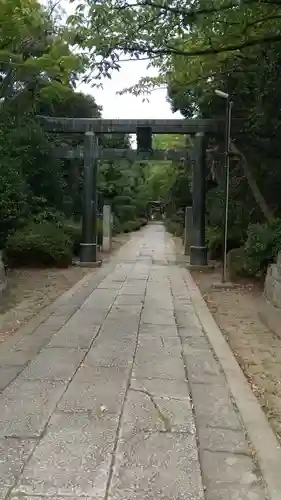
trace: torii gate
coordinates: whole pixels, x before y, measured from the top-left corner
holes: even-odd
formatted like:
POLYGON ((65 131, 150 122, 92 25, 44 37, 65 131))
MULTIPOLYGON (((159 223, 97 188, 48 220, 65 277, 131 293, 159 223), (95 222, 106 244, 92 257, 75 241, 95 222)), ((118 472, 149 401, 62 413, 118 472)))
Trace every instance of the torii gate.
POLYGON ((128 158, 134 161, 154 159, 163 160, 181 159, 187 157, 187 150, 177 151, 171 150, 165 151, 152 149, 152 134, 186 134, 194 136, 194 149, 192 153, 193 207, 193 240, 190 249, 190 265, 207 265, 207 248, 205 242, 205 173, 206 135, 218 132, 218 121, 210 119, 131 120, 127 119, 113 120, 94 118, 66 118, 37 116, 44 129, 50 132, 73 133, 84 133, 84 147, 71 151, 60 148, 56 153, 59 157, 70 158, 84 158, 84 173, 82 239, 80 261, 84 263, 97 262, 97 166, 100 159, 128 158), (98 146, 98 137, 102 134, 137 134, 137 150, 103 149, 98 146))

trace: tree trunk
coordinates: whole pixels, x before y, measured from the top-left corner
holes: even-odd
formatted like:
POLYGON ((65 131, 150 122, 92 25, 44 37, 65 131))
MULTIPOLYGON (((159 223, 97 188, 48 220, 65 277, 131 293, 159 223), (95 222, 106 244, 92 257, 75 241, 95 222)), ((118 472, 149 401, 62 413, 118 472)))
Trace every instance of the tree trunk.
POLYGON ((244 172, 253 195, 265 218, 269 222, 273 221, 274 216, 266 201, 261 192, 254 177, 252 170, 245 157, 243 153, 237 148, 235 144, 231 143, 231 152, 241 160, 244 172))

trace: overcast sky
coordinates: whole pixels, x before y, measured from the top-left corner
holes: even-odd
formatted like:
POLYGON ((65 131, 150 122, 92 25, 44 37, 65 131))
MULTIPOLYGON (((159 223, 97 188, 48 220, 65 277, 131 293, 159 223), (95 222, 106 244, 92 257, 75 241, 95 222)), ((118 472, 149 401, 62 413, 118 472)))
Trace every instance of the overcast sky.
POLYGON ((143 102, 143 96, 136 97, 129 94, 121 95, 117 95, 118 91, 136 84, 142 76, 155 75, 155 71, 146 69, 147 65, 147 61, 133 61, 131 62, 123 62, 120 71, 113 72, 112 79, 103 79, 103 89, 92 88, 87 85, 81 85, 80 89, 87 93, 91 93, 95 98, 97 103, 103 107, 103 118, 127 118, 131 119, 135 118, 146 119, 166 119, 180 117, 180 113, 174 114, 172 112, 170 106, 166 100, 166 89, 153 91, 149 98, 149 102, 143 102))

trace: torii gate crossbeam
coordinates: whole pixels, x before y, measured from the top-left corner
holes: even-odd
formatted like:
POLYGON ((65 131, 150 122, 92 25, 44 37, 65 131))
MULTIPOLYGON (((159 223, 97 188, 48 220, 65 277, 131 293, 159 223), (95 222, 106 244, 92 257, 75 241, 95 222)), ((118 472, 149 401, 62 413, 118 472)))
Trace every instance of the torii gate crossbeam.
MULTIPOLYGON (((97 221, 96 217, 97 195, 97 166, 99 158, 108 156, 105 149, 103 154, 98 145, 98 137, 102 134, 137 134, 144 131, 148 131, 152 134, 173 134, 194 135, 193 168, 193 227, 192 244, 190 248, 190 264, 202 266, 207 265, 207 250, 205 242, 205 170, 206 138, 207 134, 217 134, 221 126, 218 120, 206 119, 146 120, 110 120, 98 118, 68 118, 37 116, 38 120, 46 131, 57 133, 83 133, 85 138, 83 151, 84 163, 83 223, 82 232, 83 242, 81 246, 80 261, 84 263, 97 262, 97 221)), ((152 158, 153 154, 149 145, 148 150, 152 158)), ((109 156, 115 152, 111 149, 109 156)), ((144 154, 144 149, 140 150, 144 154)))

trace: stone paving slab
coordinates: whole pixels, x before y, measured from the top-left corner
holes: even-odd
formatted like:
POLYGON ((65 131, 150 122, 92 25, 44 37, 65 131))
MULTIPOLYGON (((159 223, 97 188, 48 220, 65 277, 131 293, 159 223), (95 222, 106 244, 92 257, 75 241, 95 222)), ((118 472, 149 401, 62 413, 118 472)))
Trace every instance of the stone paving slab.
POLYGON ((85 301, 81 306, 80 311, 88 311, 89 309, 90 313, 94 308, 99 309, 97 308, 106 309, 110 309, 110 308, 114 302, 118 294, 118 291, 107 290, 101 289, 97 290, 97 288, 85 301))
POLYGON ((87 364, 84 360, 77 371, 73 379, 77 383, 95 383, 95 379, 102 379, 105 384, 110 380, 114 381, 122 378, 122 380, 128 380, 129 371, 130 367, 124 366, 112 366, 108 367, 100 366, 92 366, 87 364))
POLYGON ((141 321, 143 323, 154 325, 174 326, 175 324, 175 320, 174 315, 172 310, 164 309, 157 309, 154 307, 149 307, 149 310, 146 306, 142 314, 141 321))
POLYGON ((222 483, 212 486, 212 489, 207 489, 205 493, 205 500, 265 500, 265 498, 269 498, 267 494, 262 485, 250 485, 252 486, 243 485, 239 482, 237 483, 230 483, 226 484, 222 483))
POLYGON ((8 367, 0 367, 0 391, 1 391, 13 381, 18 375, 22 370, 24 368, 21 366, 10 366, 8 367))
POLYGON ((74 349, 53 347, 51 348, 46 348, 37 355, 37 356, 21 374, 21 377, 27 379, 55 380, 68 382, 71 379, 81 362, 86 353, 83 349, 74 349))
POLYGON ((171 433, 175 432, 189 434, 195 434, 195 427, 191 405, 188 399, 182 400, 172 399, 165 397, 154 396, 146 390, 130 389, 126 402, 123 420, 123 426, 122 437, 127 436, 139 432, 166 432, 171 433))
POLYGON ((221 379, 221 384, 217 385, 209 384, 192 384, 191 391, 193 401, 195 408, 196 419, 199 426, 205 426, 235 430, 241 430, 242 425, 237 412, 236 412, 224 382, 223 376, 221 379))
POLYGON ((121 438, 118 446, 112 482, 109 492, 109 499, 114 500, 156 500, 157 498, 165 500, 204 500, 204 497, 196 446, 195 436, 186 436, 174 434, 156 433, 139 433, 127 440, 121 438))
POLYGON ((143 390, 150 393, 152 396, 156 396, 164 398, 176 399, 183 400, 190 400, 189 389, 186 380, 181 381, 177 380, 158 379, 154 379, 142 378, 131 378, 131 385, 132 389, 139 390, 143 390))
POLYGON ((170 316, 171 316, 174 310, 173 304, 170 298, 171 297, 167 298, 166 299, 160 296, 157 299, 153 296, 146 295, 146 296, 144 303, 145 309, 150 308, 153 312, 154 308, 156 310, 162 310, 169 311, 170 316))
POLYGON ((105 338, 101 335, 97 340, 89 351, 85 358, 85 364, 89 366, 102 366, 106 367, 115 366, 126 366, 130 363, 132 365, 134 352, 135 350, 136 336, 124 337, 118 337, 114 340, 105 338))
POLYGON ((203 476, 206 484, 209 481, 217 483, 220 482, 239 482, 245 485, 250 485, 258 482, 258 477, 255 469, 256 469, 251 457, 242 455, 223 453, 217 453, 209 451, 203 451, 201 458, 202 468, 204 472, 203 476))
POLYGON ((41 351, 39 350, 46 345, 57 330, 57 327, 53 328, 53 329, 46 325, 42 325, 31 334, 27 335, 18 342, 14 348, 14 351, 25 351, 30 352, 34 351, 35 353, 41 351))
POLYGON ((16 350, 14 347, 13 349, 9 351, 9 352, 2 356, 0 356, 0 366, 3 367, 19 367, 19 366, 23 368, 26 365, 36 356, 39 350, 39 348, 30 350, 29 351, 23 350, 16 350))
POLYGON ((143 295, 144 297, 146 287, 144 283, 143 285, 141 281, 139 285, 125 285, 123 286, 121 291, 123 295, 143 295))
POLYGON ((210 351, 210 346, 206 338, 203 334, 202 332, 202 335, 195 335, 190 337, 190 331, 186 331, 186 329, 179 329, 179 337, 181 340, 183 349, 183 353, 186 354, 191 350, 192 351, 193 349, 200 350, 205 350, 201 354, 204 358, 204 355, 206 351, 210 351))
POLYGON ((122 294, 118 296, 115 302, 116 307, 117 306, 128 305, 139 305, 139 304, 143 305, 144 301, 144 296, 143 294, 137 295, 131 295, 122 293, 122 294))
POLYGON ((100 418, 94 418, 86 414, 65 413, 53 415, 46 433, 25 468, 15 489, 15 494, 57 496, 90 496, 100 500, 104 498, 109 468, 111 460, 117 423, 116 417, 101 416, 100 418))
POLYGON ((12 437, 25 438, 39 437, 44 429, 66 387, 62 382, 25 380, 17 379, 4 390, 0 397, 0 438, 12 437))
POLYGON ((111 415, 119 415, 121 410, 121 406, 124 399, 127 381, 127 372, 120 373, 112 372, 109 367, 108 372, 102 371, 102 376, 87 379, 81 375, 81 372, 75 375, 72 382, 69 386, 58 405, 58 409, 62 411, 73 412, 91 412, 91 415, 99 417, 104 414, 111 415))
POLYGON ((122 319, 124 316, 129 318, 131 317, 135 317, 139 318, 142 310, 143 305, 144 304, 140 303, 136 305, 115 305, 111 308, 109 318, 119 320, 117 319, 122 319))
POLYGON ((104 322, 101 330, 101 334, 106 335, 116 335, 120 334, 124 335, 129 334, 137 334, 139 327, 139 318, 137 317, 130 318, 126 317, 122 317, 116 321, 116 318, 111 318, 110 314, 104 322))
POLYGON ((9 364, 1 370, 7 370, 7 376, 14 376, 34 357, 30 364, 0 395, 0 453, 2 440, 5 445, 6 462, 0 462, 0 478, 2 469, 6 491, 0 489, 0 500, 68 500, 80 498, 86 500, 268 500, 261 484, 260 477, 241 419, 234 404, 220 366, 213 353, 197 315, 184 279, 185 271, 174 265, 175 259, 172 241, 160 225, 153 225, 133 235, 128 243, 117 252, 111 264, 91 275, 88 286, 72 294, 27 340, 20 342, 10 354, 10 364, 20 360, 20 367, 9 364), (12 490, 6 499, 7 488, 12 490))
POLYGON ((179 358, 176 356, 164 355, 160 355, 154 358, 141 359, 137 352, 133 372, 133 377, 136 378, 140 377, 143 378, 157 378, 171 380, 185 380, 185 375, 183 363, 179 363, 179 358))
POLYGON ((217 452, 224 452, 234 454, 247 455, 251 455, 251 450, 247 441, 244 430, 234 430, 217 428, 200 426, 198 429, 198 432, 200 444, 200 448, 203 450, 217 452))
POLYGON ((192 348, 185 343, 183 350, 183 356, 188 370, 189 380, 194 382, 205 383, 218 384, 221 380, 223 384, 224 383, 222 372, 210 349, 202 351, 201 349, 192 348))
POLYGON ((152 337, 141 335, 139 336, 137 354, 139 358, 149 357, 151 356, 168 355, 181 357, 182 346, 180 341, 178 337, 165 337, 161 335, 152 337))
MULTIPOLYGON (((42 495, 39 496, 35 495, 24 495, 24 497, 21 493, 19 494, 13 494, 12 499, 13 500, 51 500, 49 499, 56 500, 77 500, 77 496, 69 496, 71 495, 63 496, 58 496, 54 495, 50 496, 42 495)), ((94 497, 84 496, 82 496, 83 500, 95 500, 94 497)))
POLYGON ((36 440, 22 440, 10 438, 8 439, 0 439, 0 498, 5 498, 5 497, 18 478, 24 465, 36 444, 36 440))
POLYGON ((106 307, 104 303, 102 306, 100 306, 92 305, 91 307, 87 306, 85 309, 82 305, 82 307, 79 312, 80 312, 79 317, 81 314, 81 316, 85 315, 85 311, 88 318, 89 317, 90 318, 93 325, 101 325, 105 320, 108 315, 110 308, 111 307, 106 307))
POLYGON ((96 326, 84 325, 83 323, 79 326, 76 320, 74 323, 69 324, 69 322, 60 330, 53 336, 50 342, 47 346, 49 348, 53 347, 58 348, 70 348, 85 349, 89 348, 92 342, 98 334, 101 326, 94 325, 96 326))
POLYGON ((139 328, 139 334, 140 338, 144 336, 150 338, 158 338, 163 337, 164 339, 170 337, 174 337, 178 338, 178 332, 176 326, 174 325, 169 326, 165 325, 157 325, 145 324, 141 324, 139 328))
POLYGON ((123 284, 115 281, 112 281, 110 278, 109 280, 105 280, 98 285, 97 290, 110 290, 119 291, 123 286, 123 284))

